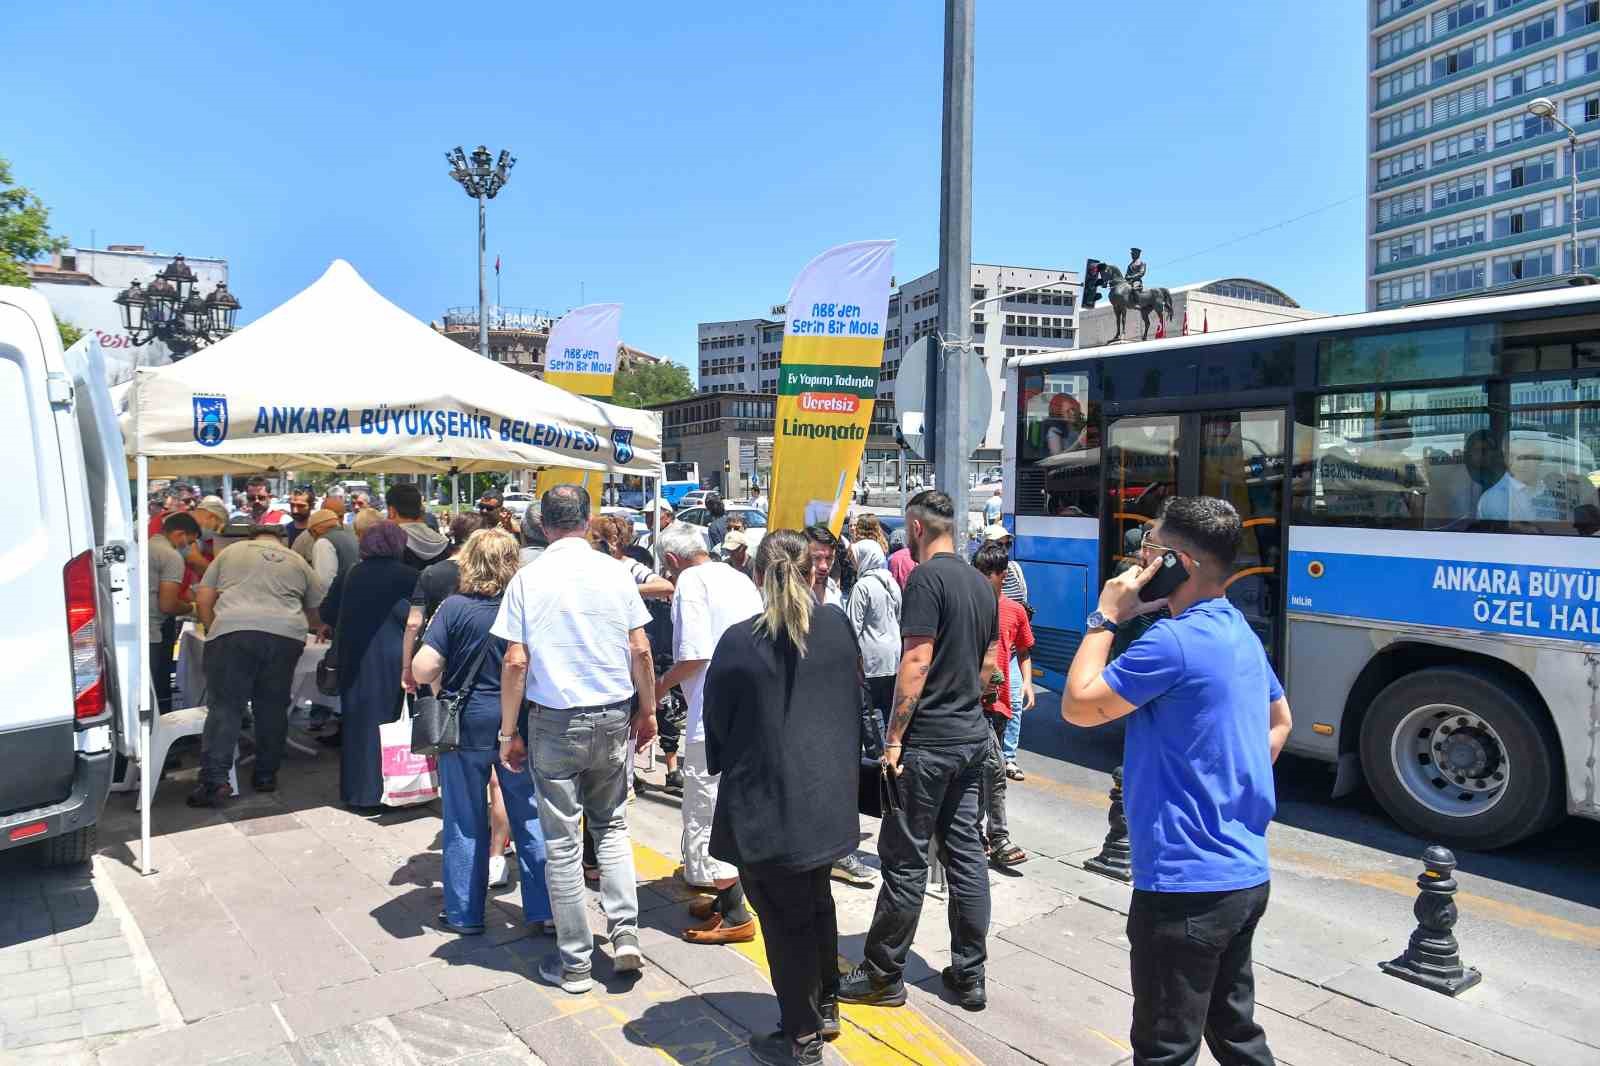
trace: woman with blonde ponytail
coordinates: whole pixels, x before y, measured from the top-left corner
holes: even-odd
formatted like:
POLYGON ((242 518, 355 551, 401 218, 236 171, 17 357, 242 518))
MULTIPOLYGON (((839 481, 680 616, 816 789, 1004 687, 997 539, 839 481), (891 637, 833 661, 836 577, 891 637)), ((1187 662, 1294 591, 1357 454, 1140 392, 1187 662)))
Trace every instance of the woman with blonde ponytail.
POLYGON ((811 591, 812 565, 807 538, 792 530, 774 530, 763 537, 752 566, 763 601, 762 613, 725 631, 707 669, 704 715, 709 771, 722 774, 710 840, 711 855, 738 867, 741 883, 760 917, 781 1022, 777 1033, 751 1038, 751 1051, 760 1062, 771 1063, 820 1062, 821 1042, 838 1036, 837 926, 829 875, 834 862, 851 853, 860 835, 857 802, 860 759, 859 648, 844 611, 816 605, 811 591))

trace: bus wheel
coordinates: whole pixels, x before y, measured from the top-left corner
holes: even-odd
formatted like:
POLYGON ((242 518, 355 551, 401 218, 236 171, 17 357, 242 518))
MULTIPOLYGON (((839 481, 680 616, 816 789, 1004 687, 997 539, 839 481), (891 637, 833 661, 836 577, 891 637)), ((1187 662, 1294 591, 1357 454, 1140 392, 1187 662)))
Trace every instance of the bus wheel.
POLYGON ((1359 741, 1363 771, 1379 802, 1398 824, 1428 842, 1481 850, 1503 847, 1543 829, 1562 812, 1557 741, 1545 718, 1493 675, 1468 668, 1432 668, 1418 671, 1394 681, 1379 693, 1364 720, 1359 741))

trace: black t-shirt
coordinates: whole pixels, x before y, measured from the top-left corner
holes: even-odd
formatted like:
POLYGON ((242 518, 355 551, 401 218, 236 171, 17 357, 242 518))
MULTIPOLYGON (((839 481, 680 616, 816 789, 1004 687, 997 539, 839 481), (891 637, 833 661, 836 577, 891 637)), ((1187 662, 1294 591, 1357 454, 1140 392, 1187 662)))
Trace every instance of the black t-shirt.
POLYGON ((712 856, 737 866, 790 874, 826 866, 853 850, 861 837, 857 806, 860 774, 861 716, 858 676, 859 647, 845 615, 835 606, 814 610, 804 659, 789 641, 777 641, 756 631, 756 618, 737 623, 723 633, 706 671, 704 716, 708 770, 721 775, 709 846, 712 856))
POLYGON ((410 606, 422 608, 425 623, 433 616, 442 602, 457 591, 459 584, 459 564, 453 557, 428 566, 420 572, 410 600, 410 606))
POLYGON ((933 637, 933 658, 922 695, 902 742, 908 747, 943 747, 988 739, 980 703, 982 685, 980 675, 983 656, 998 634, 998 602, 992 586, 977 570, 952 553, 940 553, 913 569, 906 581, 900 629, 903 637, 933 637))

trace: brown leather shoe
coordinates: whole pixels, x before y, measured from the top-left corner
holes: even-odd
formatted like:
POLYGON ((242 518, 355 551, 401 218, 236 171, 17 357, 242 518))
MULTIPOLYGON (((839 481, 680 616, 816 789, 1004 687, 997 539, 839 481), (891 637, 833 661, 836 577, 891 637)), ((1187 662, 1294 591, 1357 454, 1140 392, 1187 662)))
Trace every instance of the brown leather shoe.
POLYGON ((756 927, 754 919, 738 925, 726 925, 720 915, 715 916, 701 925, 689 928, 683 934, 686 941, 693 943, 708 944, 725 944, 751 942, 755 939, 756 927))
POLYGON ((688 908, 690 916, 701 923, 708 920, 718 913, 715 911, 716 896, 702 896, 692 899, 689 903, 688 908))

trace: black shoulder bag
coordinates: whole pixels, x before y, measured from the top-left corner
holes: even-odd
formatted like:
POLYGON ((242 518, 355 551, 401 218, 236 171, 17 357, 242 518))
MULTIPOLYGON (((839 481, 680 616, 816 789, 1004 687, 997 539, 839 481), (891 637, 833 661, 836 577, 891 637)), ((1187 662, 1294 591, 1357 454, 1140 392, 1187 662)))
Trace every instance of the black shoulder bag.
POLYGON ((468 668, 469 683, 462 692, 416 697, 413 703, 411 749, 413 754, 433 756, 457 750, 460 742, 460 716, 477 684, 484 659, 494 638, 491 634, 487 634, 468 668))

